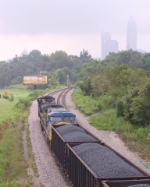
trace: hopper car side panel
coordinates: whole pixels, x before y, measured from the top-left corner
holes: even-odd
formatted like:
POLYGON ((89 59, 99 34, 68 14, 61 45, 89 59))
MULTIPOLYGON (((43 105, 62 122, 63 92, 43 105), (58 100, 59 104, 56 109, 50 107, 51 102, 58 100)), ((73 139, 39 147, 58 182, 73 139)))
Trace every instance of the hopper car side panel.
POLYGON ((139 178, 137 181, 137 179, 133 180, 125 180, 111 181, 104 181, 102 182, 103 186, 104 187, 127 187, 132 186, 130 187, 134 186, 132 187, 139 185, 142 187, 143 186, 147 186, 147 187, 149 186, 150 187, 150 176, 149 178, 145 179, 144 180, 139 178))
MULTIPOLYGON (((80 158, 71 148, 69 144, 67 144, 67 159, 66 159, 68 162, 68 168, 67 172, 70 180, 74 186, 75 187, 102 187, 102 185, 100 186, 98 178, 94 173, 94 172, 89 169, 86 165, 80 158)), ((71 144, 72 146, 74 145, 72 144, 71 144)))
MULTIPOLYGON (((77 154, 73 149, 76 145, 74 144, 67 144, 66 149, 67 154, 66 155, 67 158, 66 159, 68 162, 68 170, 67 172, 69 176, 69 178, 75 187, 104 187, 104 184, 101 183, 104 181, 114 180, 117 181, 122 180, 126 181, 130 180, 131 181, 138 180, 142 179, 140 180, 150 179, 150 176, 146 175, 146 173, 141 170, 140 171, 143 175, 143 177, 134 177, 110 178, 101 178, 97 176, 77 154), (80 177, 80 173, 82 173, 82 177, 80 177), (83 185, 80 185, 81 184, 83 185)), ((140 169, 131 163, 130 164, 130 165, 138 170, 140 169)), ((116 172, 116 177, 117 175, 117 170, 116 172)), ((120 186, 116 186, 117 187, 122 187, 120 186)), ((114 186, 110 186, 110 187, 114 187, 114 186)), ((101 168, 98 169, 101 170, 101 168)), ((101 159, 100 157, 99 159, 101 159)))
MULTIPOLYGON (((42 96, 37 99, 38 105, 38 114, 40 121, 41 127, 46 137, 50 144, 51 148, 66 174, 72 183, 74 187, 129 187, 141 184, 150 186, 150 176, 144 171, 132 163, 107 145, 103 143, 98 139, 79 125, 75 123, 71 120, 70 123, 63 121, 63 117, 61 122, 54 122, 49 118, 52 113, 57 116, 59 112, 63 114, 66 111, 67 115, 71 115, 71 112, 67 111, 62 106, 54 103, 55 99, 51 96, 45 97, 47 96, 42 96), (142 175, 139 176, 123 175, 127 177, 118 177, 117 170, 115 176, 107 177, 100 177, 100 175, 92 169, 92 165, 88 166, 85 160, 80 157, 74 149, 77 146, 83 145, 86 143, 90 143, 92 147, 95 143, 100 145, 106 147, 112 151, 132 167, 138 170, 142 175), (65 126, 68 126, 71 125, 84 129, 84 132, 78 132, 78 135, 85 135, 77 140, 78 136, 76 138, 74 141, 69 141, 72 137, 76 136, 74 131, 68 133, 69 136, 63 136, 57 128, 65 126), (92 137, 93 139, 89 141, 86 140, 86 136, 92 137), (50 107, 53 105, 52 109, 50 107), (69 139, 64 139, 67 137, 69 139)), ((98 170, 100 171, 104 169, 98 164, 98 170)), ((89 155, 90 154, 89 147, 85 149, 89 155)), ((113 172, 113 167, 112 170, 113 172)))
MULTIPOLYGON (((53 125, 52 128, 52 139, 51 148, 54 153, 56 157, 59 161, 64 170, 67 170, 68 162, 66 159, 67 159, 66 154, 66 145, 67 143, 71 143, 72 142, 65 141, 61 135, 57 132, 57 128, 62 127, 59 125, 53 125)), ((95 138, 95 141, 92 142, 100 142, 99 140, 95 138)), ((87 134, 91 136, 86 130, 85 133, 86 134, 87 134)), ((81 142, 74 142, 76 144, 80 144, 81 142)), ((78 127, 78 125, 75 126, 78 127)), ((82 142, 83 143, 84 143, 86 142, 82 142)))

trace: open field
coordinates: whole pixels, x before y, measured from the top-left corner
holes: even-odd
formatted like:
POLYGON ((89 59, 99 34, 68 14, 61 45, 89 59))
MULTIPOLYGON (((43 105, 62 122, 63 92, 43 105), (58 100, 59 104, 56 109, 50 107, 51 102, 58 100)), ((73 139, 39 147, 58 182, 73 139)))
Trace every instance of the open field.
POLYGON ((11 94, 13 95, 14 99, 13 101, 8 100, 10 99, 1 98, 0 101, 0 123, 5 120, 9 120, 10 118, 14 119, 15 117, 15 113, 14 106, 19 100, 19 99, 27 97, 31 92, 31 90, 23 89, 17 89, 11 88, 13 89, 0 89, 0 93, 2 96, 4 92, 8 92, 8 94, 9 98, 11 94))
POLYGON ((28 175, 28 170, 32 171, 36 177, 37 174, 31 147, 29 135, 28 123, 28 119, 30 106, 33 100, 34 100, 39 96, 60 88, 47 89, 45 90, 28 90, 21 85, 17 85, 6 89, 0 90, 0 95, 7 91, 9 96, 12 94, 13 96, 13 100, 1 98, 0 101, 0 167, 0 187, 14 187, 35 186, 32 180, 32 177, 28 175))
MULTIPOLYGON (((27 98, 29 94, 34 91, 28 90, 24 87, 23 87, 18 86, 18 88, 9 88, 1 90, 0 89, 0 94, 3 96, 4 92, 8 92, 9 99, 6 99, 2 97, 0 100, 0 154, 0 160, 1 164, 0 173, 0 187, 3 186, 13 186, 11 187, 24 186, 18 181, 23 180, 28 178, 27 173, 28 163, 25 159, 23 155, 24 154, 22 140, 22 136, 23 132, 27 132, 27 123, 28 109, 24 112, 19 107, 15 107, 15 105, 20 102, 18 101, 21 99, 27 98), (10 102, 10 97, 12 94, 13 98, 10 102)), ((26 143, 27 145, 29 142, 29 138, 26 143)), ((29 183, 24 182, 23 182, 25 185, 29 183)))

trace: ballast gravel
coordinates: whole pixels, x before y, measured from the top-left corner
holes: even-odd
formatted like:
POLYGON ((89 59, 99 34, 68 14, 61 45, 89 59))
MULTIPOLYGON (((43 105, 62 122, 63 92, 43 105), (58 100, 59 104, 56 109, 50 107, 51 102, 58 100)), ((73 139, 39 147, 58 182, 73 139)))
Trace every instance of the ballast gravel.
MULTIPOLYGON (((37 101, 34 101, 30 109, 30 114, 28 119, 29 125, 30 138, 33 152, 39 177, 38 176, 39 185, 39 187, 41 183, 44 187, 72 187, 72 185, 68 181, 58 162, 50 149, 49 145, 47 144, 43 134, 41 130, 40 124, 38 116, 38 110, 37 112, 38 107, 37 105, 37 101)), ((36 187, 38 186, 36 185, 35 185, 36 187)))
POLYGON ((73 149, 79 156, 89 167, 98 177, 103 178, 117 178, 136 177, 141 177, 145 176, 134 167, 126 162, 114 152, 112 150, 105 146, 95 143, 84 143, 77 146, 73 147, 73 149))

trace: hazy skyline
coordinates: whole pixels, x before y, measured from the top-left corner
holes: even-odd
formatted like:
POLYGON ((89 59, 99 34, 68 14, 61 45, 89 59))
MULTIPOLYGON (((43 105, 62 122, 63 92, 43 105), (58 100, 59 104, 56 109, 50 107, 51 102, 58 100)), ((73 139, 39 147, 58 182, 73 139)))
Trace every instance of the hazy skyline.
POLYGON ((119 50, 126 50, 126 40, 127 24, 130 16, 133 16, 137 27, 137 49, 141 49, 150 52, 150 19, 149 21, 150 13, 149 9, 150 7, 150 1, 146 0, 129 0, 131 1, 123 0, 81 0, 43 0, 45 1, 37 0, 1 0, 0 7, 0 60, 7 60, 12 58, 16 55, 20 55, 25 48, 29 52, 35 49, 40 50, 44 54, 50 54, 58 50, 62 50, 70 54, 79 56, 80 52, 85 49, 94 57, 101 57, 101 34, 103 31, 110 32, 112 40, 117 40, 119 45, 119 50))
POLYGON ((131 50, 137 50, 137 35, 136 22, 135 22, 133 17, 130 17, 129 22, 128 20, 127 31, 127 36, 126 34, 127 38, 127 50, 133 49, 131 50))

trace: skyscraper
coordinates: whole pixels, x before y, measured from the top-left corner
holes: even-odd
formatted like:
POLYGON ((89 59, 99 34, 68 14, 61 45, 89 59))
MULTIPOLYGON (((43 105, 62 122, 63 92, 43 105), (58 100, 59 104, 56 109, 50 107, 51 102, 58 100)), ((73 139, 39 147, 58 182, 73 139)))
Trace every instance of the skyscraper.
POLYGON ((135 22, 133 17, 130 17, 129 22, 128 20, 127 31, 127 50, 134 49, 132 50, 137 50, 137 35, 136 22, 135 22))
POLYGON ((114 52, 117 53, 118 51, 118 42, 115 40, 111 40, 111 34, 107 32, 103 32, 101 35, 101 59, 103 59, 108 55, 109 55, 110 52, 114 52))

